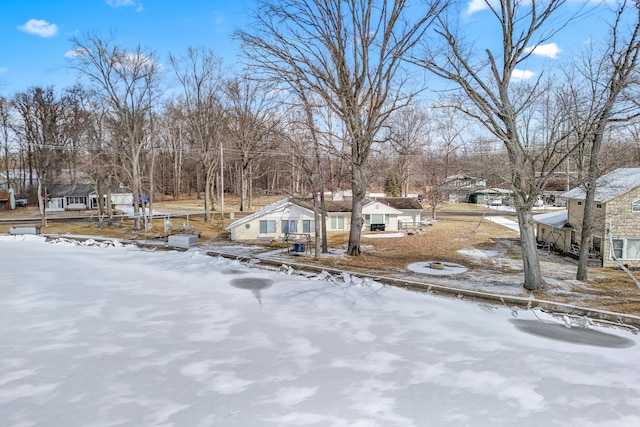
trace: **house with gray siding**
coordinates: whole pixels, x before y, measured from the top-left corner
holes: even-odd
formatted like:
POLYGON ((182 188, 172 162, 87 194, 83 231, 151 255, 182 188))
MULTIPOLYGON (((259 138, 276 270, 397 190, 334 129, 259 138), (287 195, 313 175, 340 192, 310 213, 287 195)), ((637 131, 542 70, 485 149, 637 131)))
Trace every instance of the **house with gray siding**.
MULTIPOLYGON (((590 240, 591 251, 602 259, 602 267, 617 267, 615 259, 631 267, 640 267, 640 168, 621 168, 600 177, 597 181, 596 187, 593 231, 590 240)), ((577 187, 560 195, 568 201, 563 218, 561 212, 547 218, 535 217, 538 241, 551 243, 558 249, 570 252, 577 252, 581 237, 581 226, 585 204, 585 192, 583 188, 577 187)))

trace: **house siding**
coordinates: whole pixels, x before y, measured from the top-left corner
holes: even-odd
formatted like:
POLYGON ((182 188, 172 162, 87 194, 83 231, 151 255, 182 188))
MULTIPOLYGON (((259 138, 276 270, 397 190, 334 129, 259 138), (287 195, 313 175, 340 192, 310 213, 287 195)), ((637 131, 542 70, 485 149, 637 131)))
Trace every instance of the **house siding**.
MULTIPOLYGON (((274 211, 269 212, 264 215, 251 219, 234 227, 230 230, 231 236, 231 240, 271 240, 284 238, 282 231, 282 225, 281 221, 286 220, 292 220, 296 221, 297 233, 302 235, 303 224, 303 220, 314 220, 314 215, 306 210, 296 205, 285 205, 274 211), (275 221, 275 233, 264 234, 260 234, 260 221, 269 220, 275 221)), ((308 234, 313 235, 313 232, 308 234)))
MULTIPOLYGON (((605 207, 607 216, 606 223, 603 219, 598 225, 603 241, 603 266, 608 267, 614 267, 618 265, 611 259, 610 252, 609 234, 604 232, 610 230, 612 239, 635 239, 640 238, 640 212, 632 212, 632 203, 640 198, 640 187, 628 192, 619 197, 608 202, 605 207)), ((640 266, 640 260, 633 260, 622 258, 622 262, 631 266, 636 267, 640 266)), ((594 234, 598 234, 594 226, 594 234)))
MULTIPOLYGON (((611 248, 608 229, 612 230, 611 239, 633 239, 640 238, 640 212, 632 212, 632 203, 640 198, 640 186, 628 192, 606 202, 595 201, 594 212, 594 221, 592 235, 602 238, 601 254, 603 267, 616 267, 617 265, 611 258, 611 248)), ((581 226, 584 210, 584 200, 576 199, 568 199, 568 221, 576 229, 576 239, 579 244, 581 236, 581 226)), ((634 267, 640 266, 640 260, 627 260, 623 258, 621 261, 634 267)))

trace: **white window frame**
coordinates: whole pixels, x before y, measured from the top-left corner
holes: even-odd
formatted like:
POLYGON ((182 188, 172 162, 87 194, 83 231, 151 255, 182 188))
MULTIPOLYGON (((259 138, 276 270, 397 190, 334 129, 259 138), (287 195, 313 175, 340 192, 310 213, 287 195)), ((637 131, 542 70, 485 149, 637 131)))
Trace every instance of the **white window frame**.
POLYGON ((630 241, 637 241, 640 243, 640 238, 613 238, 611 242, 622 242, 622 247, 617 248, 612 244, 610 251, 615 254, 615 251, 620 251, 620 256, 616 255, 617 260, 640 260, 640 252, 634 256, 636 256, 635 258, 631 257, 630 250, 630 241))
POLYGON ((305 233, 314 233, 315 231, 315 220, 313 219, 303 219, 303 225, 302 232, 305 233))
POLYGON ((297 220, 295 219, 285 219, 281 220, 281 226, 282 234, 296 234, 297 232, 297 220))
POLYGON ((276 226, 276 220, 269 220, 265 219, 259 221, 259 229, 260 233, 258 233, 262 236, 273 235, 277 234, 276 233, 277 224, 276 226), (263 224, 265 225, 266 231, 267 232, 263 232, 263 224), (274 231, 270 231, 270 228, 274 229, 272 230, 274 231))
POLYGON ((344 231, 345 229, 345 220, 344 216, 340 215, 330 215, 330 230, 337 231, 344 231))
POLYGON ((640 213, 640 199, 639 199, 632 202, 632 212, 635 213, 640 213))

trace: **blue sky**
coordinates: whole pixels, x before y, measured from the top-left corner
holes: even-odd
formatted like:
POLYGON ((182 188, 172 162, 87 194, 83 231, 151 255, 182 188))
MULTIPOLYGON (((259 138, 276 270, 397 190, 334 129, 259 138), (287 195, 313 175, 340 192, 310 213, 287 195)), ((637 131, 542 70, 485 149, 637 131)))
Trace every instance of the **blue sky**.
MULTIPOLYGON (((245 27, 248 21, 247 13, 254 0, 16 0, 0 0, 0 95, 10 96, 31 86, 55 86, 59 89, 72 85, 75 81, 75 74, 67 69, 65 56, 71 49, 70 38, 93 32, 106 37, 113 33, 120 44, 132 48, 139 44, 156 52, 161 62, 166 62, 167 53, 181 54, 190 46, 205 46, 211 48, 224 58, 226 66, 234 66, 239 45, 231 40, 233 30, 245 27)), ((596 13, 574 24, 538 50, 526 64, 526 68, 519 69, 514 78, 534 78, 542 69, 556 62, 565 60, 580 49, 586 38, 602 36, 604 30, 603 21, 605 15, 596 13)), ((461 0, 461 21, 470 35, 476 35, 476 44, 491 43, 491 37, 499 34, 486 26, 489 13, 483 0, 461 0)), ((584 0, 569 0, 569 12, 584 4, 584 0)))
POLYGON ((190 46, 205 46, 213 48, 218 54, 224 57, 226 65, 234 65, 237 47, 231 40, 231 32, 246 24, 248 7, 252 0, 25 0, 0 0, 0 95, 8 96, 32 86, 43 86, 54 85, 58 88, 69 86, 75 82, 74 74, 66 69, 65 54, 71 50, 70 37, 75 36, 81 37, 92 31, 105 37, 115 32, 117 41, 125 46, 134 47, 138 44, 156 52, 161 62, 165 62, 169 52, 181 54, 190 46))

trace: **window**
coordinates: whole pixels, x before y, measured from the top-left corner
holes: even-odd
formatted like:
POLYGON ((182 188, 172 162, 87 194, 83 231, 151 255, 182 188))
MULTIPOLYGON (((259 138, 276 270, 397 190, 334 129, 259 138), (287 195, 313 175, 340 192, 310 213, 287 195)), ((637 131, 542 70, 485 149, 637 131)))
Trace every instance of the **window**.
POLYGON ((638 200, 634 200, 636 201, 632 202, 632 212, 640 213, 640 199, 638 200))
POLYGON ((600 209, 602 208, 602 204, 601 203, 597 203, 596 206, 596 208, 600 209))
POLYGON ((582 201, 577 201, 577 205, 580 206, 582 206, 582 201))
POLYGON ((612 254, 616 257, 614 258, 622 259, 623 257, 624 240, 622 239, 613 239, 612 242, 612 249, 611 247, 612 254))
POLYGON ((593 235, 592 238, 592 245, 593 251, 600 253, 601 253, 602 247, 602 238, 599 236, 593 235))
POLYGON ((344 216, 332 215, 330 218, 330 229, 333 230, 344 230, 344 216))
POLYGON ((315 231, 315 220, 303 220, 303 233, 314 233, 315 231))
POLYGON ((85 202, 85 197, 73 196, 72 197, 68 197, 67 200, 68 204, 84 204, 85 202))
POLYGON ((275 234, 276 230, 276 221, 274 220, 260 220, 260 234, 275 234))
POLYGON ((627 239, 626 244, 625 259, 640 259, 640 239, 627 239))
POLYGON ((281 225, 283 234, 297 233, 297 221, 295 220, 282 220, 281 225))
POLYGON ((385 224, 385 215, 383 214, 372 214, 371 217, 371 224, 385 224))
POLYGON ((640 239, 613 239, 612 253, 615 257, 619 259, 630 260, 635 260, 640 259, 640 239))

